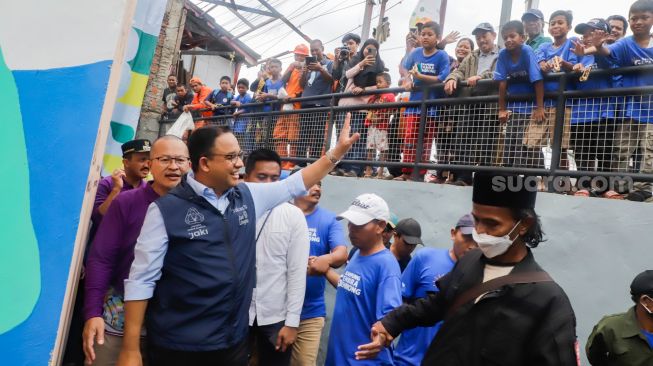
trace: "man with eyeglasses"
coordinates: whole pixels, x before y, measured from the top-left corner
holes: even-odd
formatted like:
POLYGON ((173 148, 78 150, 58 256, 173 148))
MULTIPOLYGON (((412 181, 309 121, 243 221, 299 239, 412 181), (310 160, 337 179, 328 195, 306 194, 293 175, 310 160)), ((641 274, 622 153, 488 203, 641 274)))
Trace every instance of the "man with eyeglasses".
POLYGON ((359 134, 350 135, 349 113, 336 146, 308 167, 280 182, 268 183, 239 183, 239 170, 243 167, 242 154, 237 140, 228 127, 214 126, 196 129, 190 136, 188 146, 193 169, 170 194, 162 197, 149 207, 135 250, 135 258, 128 278, 125 282, 125 334, 118 366, 141 365, 140 336, 147 309, 148 364, 152 366, 167 365, 246 365, 249 309, 256 280, 255 255, 256 222, 265 212, 294 197, 305 195, 307 189, 317 183, 332 169, 359 138, 359 134))
POLYGON ((190 167, 187 146, 176 136, 164 136, 153 143, 150 153, 152 158, 147 160, 147 164, 154 180, 148 183, 141 189, 128 191, 117 197, 107 212, 91 247, 87 261, 84 302, 83 310, 85 322, 83 337, 83 347, 87 363, 95 365, 115 365, 119 354, 122 341, 124 314, 122 310, 124 289, 123 282, 128 276, 131 263, 134 257, 134 247, 145 217, 147 206, 176 186, 190 167))

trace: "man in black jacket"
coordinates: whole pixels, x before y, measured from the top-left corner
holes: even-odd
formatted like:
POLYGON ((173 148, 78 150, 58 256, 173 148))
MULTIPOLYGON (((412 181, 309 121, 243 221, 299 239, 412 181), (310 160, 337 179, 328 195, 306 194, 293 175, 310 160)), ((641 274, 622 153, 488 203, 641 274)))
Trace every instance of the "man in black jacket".
POLYGON ((474 183, 472 215, 476 224, 472 234, 480 249, 471 251, 457 263, 452 272, 436 282, 440 291, 410 304, 404 304, 372 326, 372 342, 359 347, 358 359, 374 358, 380 349, 403 331, 419 326, 431 326, 444 319, 443 325, 424 356, 422 365, 456 366, 481 365, 574 366, 578 364, 578 353, 575 329, 575 316, 566 294, 543 270, 536 262, 531 252, 542 240, 543 235, 538 216, 534 213, 535 191, 527 178, 477 174, 474 183))

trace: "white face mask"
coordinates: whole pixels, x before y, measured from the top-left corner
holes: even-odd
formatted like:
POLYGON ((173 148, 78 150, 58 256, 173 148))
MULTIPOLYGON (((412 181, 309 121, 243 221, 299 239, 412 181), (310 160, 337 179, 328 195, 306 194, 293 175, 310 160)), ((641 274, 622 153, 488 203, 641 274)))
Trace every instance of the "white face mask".
MULTIPOLYGON (((649 309, 643 302, 641 303, 644 308, 649 314, 653 315, 653 310, 649 309)), ((649 296, 645 295, 643 297, 647 299, 652 300, 649 296)))
POLYGON ((510 247, 516 239, 517 237, 510 239, 510 236, 521 221, 518 221, 509 233, 501 237, 492 236, 484 233, 480 235, 474 227, 472 234, 474 240, 487 258, 493 258, 505 253, 510 247))

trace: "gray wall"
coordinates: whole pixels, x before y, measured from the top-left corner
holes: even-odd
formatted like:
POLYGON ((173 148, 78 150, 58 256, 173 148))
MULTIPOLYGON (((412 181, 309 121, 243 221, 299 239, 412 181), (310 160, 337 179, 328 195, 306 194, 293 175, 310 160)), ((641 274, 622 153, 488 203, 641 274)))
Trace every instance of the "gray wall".
MULTIPOLYGON (((584 365, 588 365, 584 351, 585 343, 595 323, 605 314, 622 312, 632 305, 629 293, 629 285, 635 275, 644 270, 653 268, 653 205, 641 203, 540 193, 537 199, 536 212, 540 215, 547 240, 533 251, 537 260, 565 290, 570 299, 577 318, 577 333, 581 346, 581 355, 584 365)), ((337 213, 346 209, 355 196, 364 193, 375 193, 384 198, 392 211, 400 218, 413 217, 421 223, 424 241, 429 246, 447 248, 451 245, 449 232, 459 217, 471 210, 471 187, 462 187, 421 183, 384 181, 369 179, 354 181, 350 178, 328 177, 323 182, 323 192, 321 206, 337 213)), ((331 315, 335 292, 331 286, 327 286, 327 313, 331 315)), ((329 324, 327 323, 322 340, 320 360, 319 364, 323 363, 329 324)))

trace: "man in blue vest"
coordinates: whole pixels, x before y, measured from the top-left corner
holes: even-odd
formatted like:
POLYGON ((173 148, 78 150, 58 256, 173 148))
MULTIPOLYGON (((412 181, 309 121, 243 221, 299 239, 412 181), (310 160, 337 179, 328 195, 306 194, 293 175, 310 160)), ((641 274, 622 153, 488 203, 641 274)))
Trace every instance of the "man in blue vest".
POLYGON ((356 134, 350 136, 349 115, 336 146, 313 164, 285 180, 273 183, 238 183, 243 154, 236 138, 227 127, 206 127, 195 130, 188 141, 192 170, 177 187, 149 207, 135 250, 135 258, 128 278, 125 282, 125 316, 123 345, 118 366, 141 365, 139 338, 147 310, 148 362, 151 366, 184 365, 247 365, 248 312, 255 283, 255 237, 256 219, 272 208, 295 197, 305 195, 307 189, 320 181, 338 162, 360 136, 356 134))

